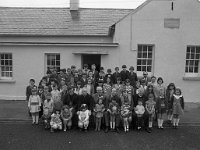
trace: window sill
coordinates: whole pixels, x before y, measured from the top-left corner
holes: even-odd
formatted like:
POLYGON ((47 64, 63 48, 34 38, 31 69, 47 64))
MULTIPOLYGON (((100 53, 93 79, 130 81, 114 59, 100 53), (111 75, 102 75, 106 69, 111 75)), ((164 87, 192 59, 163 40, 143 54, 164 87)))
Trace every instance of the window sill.
POLYGON ((9 79, 0 79, 0 83, 15 83, 16 81, 17 80, 9 79))
POLYGON ((183 80, 190 81, 200 81, 200 77, 183 77, 183 80))

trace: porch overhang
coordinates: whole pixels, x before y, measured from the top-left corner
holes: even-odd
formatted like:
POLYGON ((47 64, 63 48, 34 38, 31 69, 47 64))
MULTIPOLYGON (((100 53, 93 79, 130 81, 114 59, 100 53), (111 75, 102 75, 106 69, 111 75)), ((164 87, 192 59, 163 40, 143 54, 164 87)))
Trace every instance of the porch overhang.
POLYGON ((96 51, 98 50, 89 51, 77 50, 79 51, 75 51, 72 53, 76 55, 87 54, 91 54, 96 55, 94 54, 98 55, 96 54, 103 55, 108 55, 109 54, 107 50, 102 50, 96 51))

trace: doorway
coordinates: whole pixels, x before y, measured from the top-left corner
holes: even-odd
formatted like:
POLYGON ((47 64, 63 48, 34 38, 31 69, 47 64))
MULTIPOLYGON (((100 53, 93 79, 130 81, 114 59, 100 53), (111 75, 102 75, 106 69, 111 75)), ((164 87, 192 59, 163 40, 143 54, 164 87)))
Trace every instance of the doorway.
POLYGON ((101 55, 99 54, 82 54, 82 69, 84 64, 88 64, 88 68, 91 69, 91 65, 94 64, 96 65, 96 70, 99 71, 100 70, 101 62, 101 55))

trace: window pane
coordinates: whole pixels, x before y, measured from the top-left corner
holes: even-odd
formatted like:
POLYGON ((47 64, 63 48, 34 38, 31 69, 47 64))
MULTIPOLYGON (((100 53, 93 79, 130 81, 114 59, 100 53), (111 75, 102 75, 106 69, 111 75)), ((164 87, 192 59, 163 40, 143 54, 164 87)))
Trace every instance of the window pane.
POLYGON ((189 60, 186 60, 186 66, 190 65, 189 64, 189 60))
POLYGON ((153 46, 148 46, 148 52, 152 52, 153 48, 153 46))
POLYGON ((147 52, 143 52, 143 58, 147 58, 147 52))
POLYGON ((186 55, 186 59, 189 59, 190 57, 190 53, 187 53, 186 55))
POLYGON ((194 61, 192 60, 191 59, 189 64, 191 68, 194 64, 194 61))
POLYGON ((195 59, 199 59, 200 57, 199 58, 200 54, 196 54, 195 57, 195 59))
POLYGON ((147 46, 143 46, 143 52, 146 53, 147 53, 147 46))
POLYGON ((187 53, 190 53, 190 47, 187 47, 187 53))
POLYGON ((8 54, 5 54, 5 59, 8 59, 8 54))
POLYGON ((151 65, 152 64, 152 60, 148 60, 147 63, 147 65, 151 65))
POLYGON ((138 52, 138 58, 142 58, 142 53, 140 52, 138 52))
POLYGON ((59 66, 60 65, 60 61, 56 61, 56 65, 59 66))
POLYGON ((147 66, 147 72, 151 72, 151 66, 147 66))
POLYGON ((137 65, 141 65, 141 60, 139 60, 141 59, 137 60, 137 65))
POLYGON ((198 73, 198 67, 195 67, 194 70, 195 73, 198 73))
POLYGON ((5 65, 4 62, 4 60, 1 60, 1 65, 5 65))
POLYGON ((198 67, 199 62, 200 61, 196 60, 194 65, 196 66, 194 67, 198 67))
POLYGON ((148 52, 148 58, 152 58, 152 52, 148 52))
POLYGON ((142 60, 142 65, 146 65, 146 60, 142 60))
POLYGON ((137 71, 141 71, 141 66, 137 66, 137 71))
POLYGON ((5 60, 5 65, 9 65, 9 61, 7 60, 5 60))
POLYGON ((191 59, 194 59, 195 54, 193 53, 191 53, 191 59))
POLYGON ((56 60, 60 60, 60 55, 56 55, 56 60))
POLYGON ((51 62, 51 65, 55 66, 55 61, 53 59, 51 62))
POLYGON ((185 72, 188 72, 188 67, 185 67, 185 72))
POLYGON ((191 53, 195 53, 195 47, 191 47, 191 53))
POLYGON ((200 47, 197 47, 196 49, 196 53, 200 54, 200 47))
POLYGON ((141 53, 142 49, 142 46, 140 45, 138 45, 138 53, 140 51, 141 53))
POLYGON ((193 67, 189 67, 189 72, 193 73, 193 67))
POLYGON ((146 66, 142 66, 142 71, 146 71, 146 66))

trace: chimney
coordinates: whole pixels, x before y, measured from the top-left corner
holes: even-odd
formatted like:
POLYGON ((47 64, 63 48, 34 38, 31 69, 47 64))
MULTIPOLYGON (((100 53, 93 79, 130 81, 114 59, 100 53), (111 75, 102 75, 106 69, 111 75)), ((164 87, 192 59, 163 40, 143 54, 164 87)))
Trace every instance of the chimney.
POLYGON ((79 0, 70 0, 70 11, 78 11, 79 7, 79 0))

